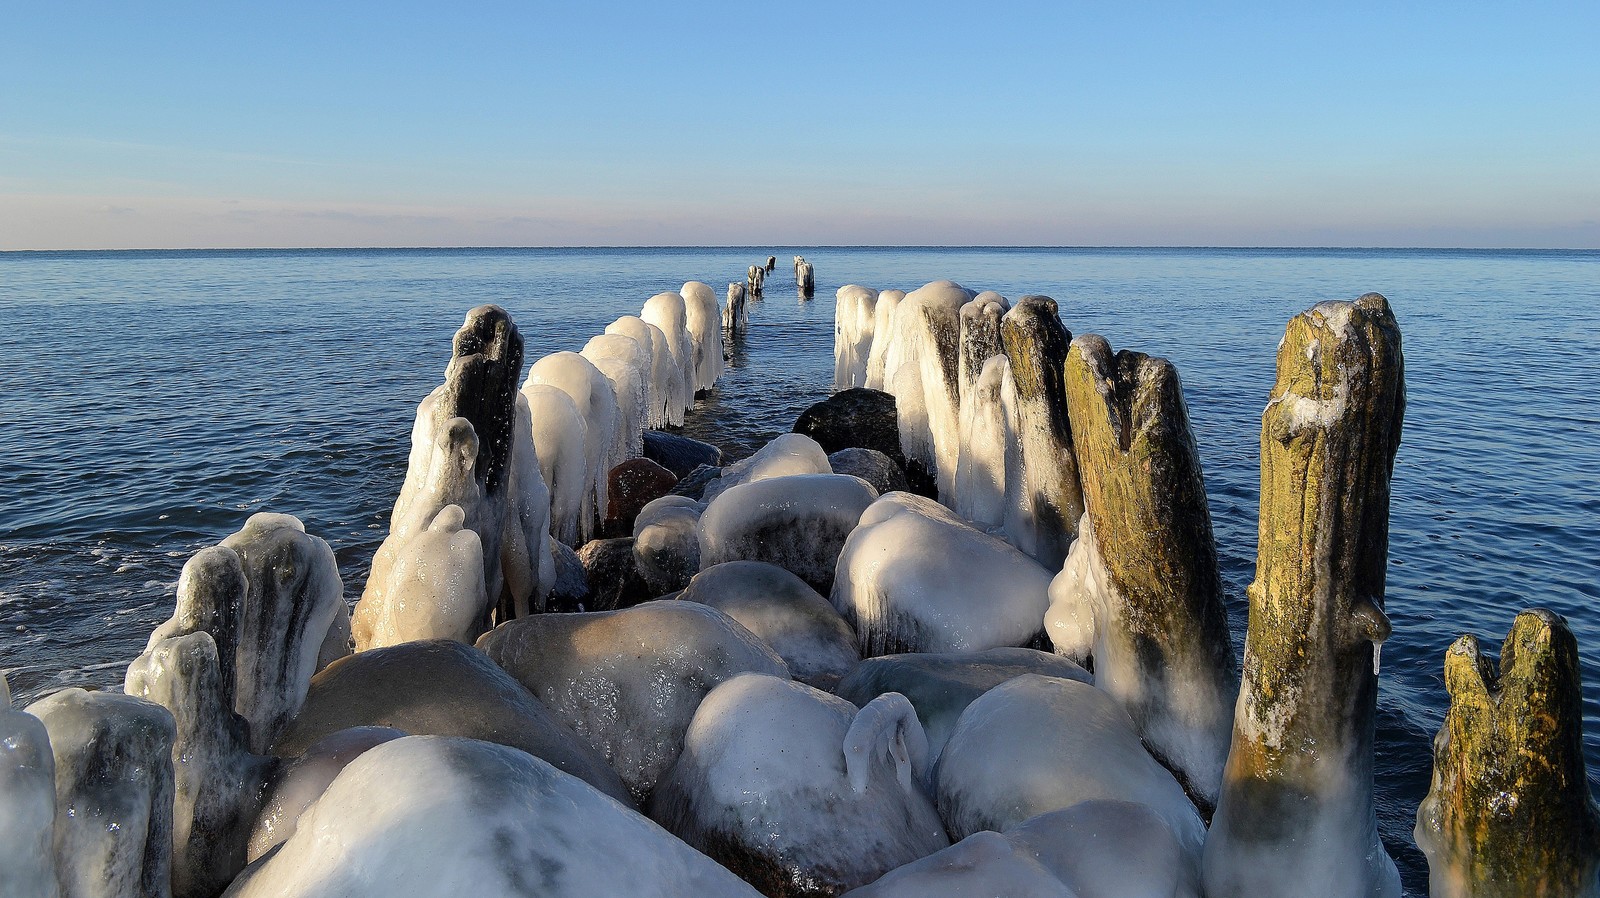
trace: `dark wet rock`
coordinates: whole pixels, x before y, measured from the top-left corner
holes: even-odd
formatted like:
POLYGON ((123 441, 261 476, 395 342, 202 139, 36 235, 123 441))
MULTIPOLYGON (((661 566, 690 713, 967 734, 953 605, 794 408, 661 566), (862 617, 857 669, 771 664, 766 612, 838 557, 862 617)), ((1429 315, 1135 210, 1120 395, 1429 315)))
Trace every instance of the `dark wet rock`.
MULTIPOLYGON (((412 735, 462 736, 519 748, 619 799, 628 796, 616 774, 594 751, 521 684, 478 649, 452 640, 431 640, 373 649, 343 659, 316 675, 301 713, 272 749, 279 758, 300 756, 313 744, 339 730, 360 726, 391 727, 412 735)), ((553 615, 537 615, 523 620, 536 621, 553 615)))
POLYGON ((651 598, 648 588, 638 569, 634 552, 634 541, 631 536, 612 539, 592 540, 577 551, 586 576, 588 587, 588 598, 585 603, 585 611, 607 611, 631 606, 651 598))
POLYGON ((678 495, 699 501, 703 498, 704 492, 709 485, 720 478, 723 468, 719 466, 699 465, 690 474, 680 479, 670 492, 673 495, 678 495))
POLYGON ((587 574, 583 561, 578 552, 558 540, 551 539, 551 543, 556 579, 547 603, 547 611, 561 612, 582 610, 588 604, 590 593, 587 574))
POLYGON ((604 535, 609 538, 632 534, 634 521, 640 510, 653 500, 669 493, 677 484, 680 478, 665 467, 647 458, 635 458, 613 467, 608 475, 608 506, 603 528, 604 535))
POLYGON ((848 448, 873 449, 894 459, 897 465, 904 466, 905 457, 900 445, 895 398, 887 392, 858 387, 840 391, 806 409, 797 419, 792 431, 812 438, 829 454, 848 448))
POLYGON ((719 448, 711 444, 680 435, 656 430, 646 430, 644 434, 644 457, 661 465, 679 478, 685 477, 703 464, 715 467, 722 465, 722 453, 719 448))
POLYGON ((831 453, 828 457, 833 473, 856 476, 868 482, 880 495, 893 491, 905 491, 910 488, 904 472, 889 455, 876 450, 854 447, 831 453))

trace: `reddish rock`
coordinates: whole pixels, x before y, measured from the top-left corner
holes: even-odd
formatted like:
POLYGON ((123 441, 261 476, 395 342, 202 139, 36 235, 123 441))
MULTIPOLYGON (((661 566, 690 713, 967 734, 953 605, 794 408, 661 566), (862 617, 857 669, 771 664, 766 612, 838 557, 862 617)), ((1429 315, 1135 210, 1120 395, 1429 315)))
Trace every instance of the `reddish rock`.
POLYGON ((631 536, 635 519, 642 508, 651 501, 667 494, 677 485, 678 477, 670 470, 650 459, 637 458, 622 463, 611 469, 608 475, 609 500, 603 531, 606 537, 631 536))

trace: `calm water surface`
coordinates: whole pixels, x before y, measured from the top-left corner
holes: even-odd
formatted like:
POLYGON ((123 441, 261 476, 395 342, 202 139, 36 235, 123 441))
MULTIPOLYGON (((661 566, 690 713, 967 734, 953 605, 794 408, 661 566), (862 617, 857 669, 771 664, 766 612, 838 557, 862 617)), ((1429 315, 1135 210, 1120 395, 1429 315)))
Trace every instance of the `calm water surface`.
POLYGON ((0 253, 0 665, 22 702, 65 685, 116 686, 153 626, 168 616, 181 563, 261 510, 293 513, 336 548, 349 599, 356 598, 403 477, 414 406, 442 378, 453 332, 471 306, 495 301, 513 312, 532 358, 579 348, 610 321, 692 278, 722 289, 771 253, 782 261, 726 376, 685 427, 741 456, 790 426, 801 409, 826 395, 832 376, 833 290, 845 283, 910 289, 941 277, 1015 298, 1033 292, 1054 296, 1069 330, 1172 359, 1181 372, 1204 466, 1237 645, 1242 646, 1246 585, 1254 574, 1260 413, 1273 382, 1275 349, 1287 318, 1317 302, 1379 291, 1389 297, 1403 331, 1409 406, 1395 471, 1387 609, 1395 630, 1382 655, 1377 777, 1380 826, 1411 893, 1426 894, 1426 867, 1409 838, 1417 803, 1429 788, 1430 742, 1447 705, 1440 667, 1447 644, 1467 631, 1498 644, 1517 610, 1542 604, 1566 616, 1578 636, 1586 685, 1586 747, 1592 780, 1600 763, 1600 439, 1600 253, 1489 251, 831 249, 827 248, 0 253), (817 299, 803 303, 788 286, 787 261, 798 252, 816 264, 817 299))

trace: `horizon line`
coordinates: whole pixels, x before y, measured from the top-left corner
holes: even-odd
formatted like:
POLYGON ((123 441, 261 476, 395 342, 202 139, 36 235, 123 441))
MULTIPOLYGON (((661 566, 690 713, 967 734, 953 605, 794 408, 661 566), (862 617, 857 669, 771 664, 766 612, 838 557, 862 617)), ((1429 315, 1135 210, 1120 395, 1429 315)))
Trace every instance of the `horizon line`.
POLYGON ((527 250, 703 250, 772 249, 845 250, 872 249, 933 250, 987 249, 992 250, 1189 250, 1400 251, 1469 252, 1559 252, 1600 253, 1598 247, 1473 246, 1363 245, 1134 244, 791 244, 627 244, 523 245, 501 244, 470 245, 340 246, 166 247, 28 248, 0 249, 0 254, 58 254, 124 252, 173 252, 182 253, 227 252, 450 251, 527 250))

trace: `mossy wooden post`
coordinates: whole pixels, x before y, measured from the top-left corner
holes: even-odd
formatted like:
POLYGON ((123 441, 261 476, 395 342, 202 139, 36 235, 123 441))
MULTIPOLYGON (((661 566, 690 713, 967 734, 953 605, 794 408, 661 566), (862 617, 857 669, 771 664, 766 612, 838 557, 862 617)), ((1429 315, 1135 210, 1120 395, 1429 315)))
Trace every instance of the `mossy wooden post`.
POLYGON ((1075 536, 1084 507, 1063 382, 1063 371, 1071 335, 1060 321, 1056 302, 1048 296, 1024 295, 1001 320, 1001 337, 1015 387, 1016 405, 1013 420, 1020 471, 1007 470, 1007 519, 1004 528, 1020 548, 1051 570, 1060 567, 1075 536))
POLYGON ((1446 651, 1444 669, 1451 706, 1435 742, 1432 789, 1419 808, 1414 836, 1429 862, 1431 898, 1592 898, 1600 893, 1600 815, 1588 784, 1582 745, 1582 697, 1576 640, 1562 617, 1542 608, 1519 613, 1503 645, 1498 667, 1480 654, 1476 638, 1463 635, 1446 651))
POLYGON ((1377 835, 1372 788, 1378 649, 1391 629, 1382 609, 1386 574, 1390 480, 1404 409, 1403 362, 1398 328, 1384 296, 1369 293, 1352 302, 1325 302, 1291 319, 1277 353, 1277 380, 1263 417, 1257 577, 1249 588, 1250 612, 1241 690, 1220 801, 1204 851, 1204 886, 1209 898, 1267 898, 1315 893, 1327 898, 1399 896, 1398 876, 1377 835))
POLYGON ((1116 697, 1140 727, 1148 747, 1183 778, 1190 794, 1214 807, 1228 750, 1238 675, 1223 602, 1221 580, 1197 446, 1192 435, 1177 370, 1167 360, 1125 350, 1114 354, 1104 338, 1087 334, 1072 341, 1065 365, 1065 388, 1073 441, 1090 529, 1112 589, 1096 612, 1095 682, 1116 697))

